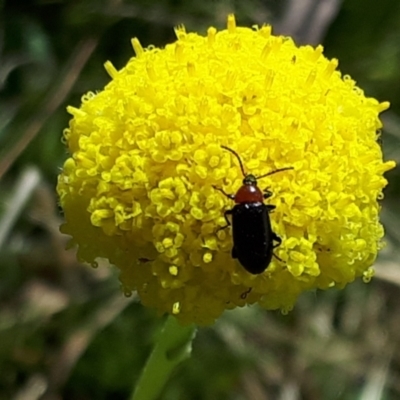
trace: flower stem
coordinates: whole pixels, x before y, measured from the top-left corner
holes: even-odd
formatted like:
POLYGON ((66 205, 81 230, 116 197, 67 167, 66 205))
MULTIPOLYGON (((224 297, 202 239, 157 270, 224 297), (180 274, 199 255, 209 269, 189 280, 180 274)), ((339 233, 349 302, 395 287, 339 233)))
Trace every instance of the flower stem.
POLYGON ((152 400, 157 399, 174 368, 181 362, 190 357, 192 347, 191 345, 196 333, 196 329, 195 325, 185 326, 181 326, 174 317, 169 316, 157 339, 157 341, 137 383, 130 400, 152 400))

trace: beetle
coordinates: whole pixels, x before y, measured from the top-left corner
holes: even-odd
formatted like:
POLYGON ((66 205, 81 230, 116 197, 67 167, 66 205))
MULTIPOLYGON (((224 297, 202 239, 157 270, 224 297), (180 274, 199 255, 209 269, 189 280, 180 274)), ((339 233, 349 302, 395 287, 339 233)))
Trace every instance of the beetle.
POLYGON ((246 174, 240 156, 235 151, 228 147, 221 145, 222 148, 232 153, 237 159, 243 175, 243 184, 235 194, 228 194, 221 188, 214 186, 212 187, 217 190, 236 203, 234 207, 224 212, 224 216, 227 224, 217 230, 224 229, 232 225, 233 243, 232 253, 232 258, 238 259, 241 265, 251 274, 261 274, 268 268, 273 256, 280 260, 272 251, 281 244, 282 240, 272 229, 271 223, 269 215, 276 207, 271 204, 264 204, 263 201, 271 197, 273 193, 266 189, 262 192, 258 186, 258 180, 276 173, 293 169, 293 167, 287 167, 274 170, 262 175, 258 176, 251 174, 246 174), (232 223, 229 221, 228 216, 232 216, 232 223))

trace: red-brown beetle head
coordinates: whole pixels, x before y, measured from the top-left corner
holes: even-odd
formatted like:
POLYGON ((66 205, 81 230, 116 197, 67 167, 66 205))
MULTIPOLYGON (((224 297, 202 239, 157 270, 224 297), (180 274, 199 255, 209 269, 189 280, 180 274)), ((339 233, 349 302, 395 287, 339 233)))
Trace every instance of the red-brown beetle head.
POLYGON ((254 203, 263 202, 263 194, 257 185, 257 180, 256 176, 252 174, 249 174, 244 177, 243 181, 243 185, 240 187, 235 196, 235 202, 239 204, 242 203, 254 203))

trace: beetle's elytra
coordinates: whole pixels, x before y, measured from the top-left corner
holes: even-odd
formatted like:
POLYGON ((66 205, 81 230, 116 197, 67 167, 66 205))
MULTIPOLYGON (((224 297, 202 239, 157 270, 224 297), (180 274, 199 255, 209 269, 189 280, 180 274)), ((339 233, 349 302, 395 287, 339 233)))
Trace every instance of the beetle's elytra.
POLYGON ((267 199, 273 195, 269 190, 261 191, 257 184, 258 179, 280 172, 292 169, 294 167, 289 167, 278 169, 257 177, 251 174, 246 174, 241 159, 237 153, 229 147, 221 146, 224 149, 232 153, 237 159, 244 177, 243 184, 234 195, 226 193, 222 188, 213 187, 222 193, 227 197, 235 201, 235 205, 232 209, 225 211, 224 216, 226 220, 227 224, 219 229, 224 229, 232 225, 233 243, 232 254, 232 258, 238 259, 240 263, 249 273, 256 274, 263 273, 268 267, 271 261, 273 255, 273 250, 281 244, 281 239, 272 229, 269 213, 276 207, 270 204, 264 204, 264 199, 267 199), (228 216, 232 216, 232 223, 229 221, 228 216))

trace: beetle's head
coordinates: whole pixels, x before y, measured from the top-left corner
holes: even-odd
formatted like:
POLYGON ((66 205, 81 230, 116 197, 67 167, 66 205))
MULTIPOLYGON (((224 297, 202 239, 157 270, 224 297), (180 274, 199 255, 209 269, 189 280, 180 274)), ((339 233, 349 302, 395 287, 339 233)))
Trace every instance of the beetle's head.
POLYGON ((255 186, 257 185, 257 178, 252 174, 247 174, 243 180, 243 183, 244 185, 255 186))

